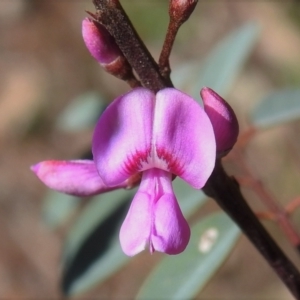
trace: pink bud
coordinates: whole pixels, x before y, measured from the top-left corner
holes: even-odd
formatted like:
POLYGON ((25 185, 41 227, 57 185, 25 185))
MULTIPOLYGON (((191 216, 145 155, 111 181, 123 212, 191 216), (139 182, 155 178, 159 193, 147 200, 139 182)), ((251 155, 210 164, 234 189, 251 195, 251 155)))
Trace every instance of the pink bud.
POLYGON ((198 1, 199 0, 170 0, 169 5, 169 12, 170 18, 176 22, 181 24, 188 20, 188 19, 194 10, 198 1))
POLYGON ((82 23, 82 35, 86 46, 93 57, 102 65, 106 65, 111 63, 121 56, 123 56, 121 52, 115 42, 113 38, 105 28, 100 24, 93 21, 88 18, 85 18, 82 23))
POLYGON ((210 120, 212 124, 215 136, 217 149, 217 155, 220 157, 224 156, 231 150, 235 143, 236 143, 239 131, 239 127, 237 119, 235 114, 233 110, 230 106, 224 99, 211 89, 205 86, 200 93, 204 103, 204 109, 210 120))

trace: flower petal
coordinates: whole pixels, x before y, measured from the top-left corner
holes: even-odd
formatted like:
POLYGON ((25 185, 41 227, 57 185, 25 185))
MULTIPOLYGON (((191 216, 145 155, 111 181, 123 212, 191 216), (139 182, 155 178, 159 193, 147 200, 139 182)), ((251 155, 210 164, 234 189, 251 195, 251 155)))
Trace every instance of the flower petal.
MULTIPOLYGON (((100 177, 93 161, 87 160, 76 160, 72 161, 44 161, 31 167, 31 169, 39 178, 39 179, 49 187, 60 192, 78 196, 89 196, 105 192, 110 190, 113 188, 109 188, 105 185, 100 177)), ((115 188, 127 187, 125 183, 124 183, 115 188)))
POLYGON ((204 109, 211 121, 214 130, 216 141, 217 148, 217 152, 218 156, 223 156, 227 154, 232 148, 236 142, 238 137, 239 129, 238 121, 234 112, 230 105, 220 96, 210 88, 204 87, 200 93, 204 103, 204 109))
POLYGON ((158 169, 149 169, 143 173, 142 181, 139 189, 133 200, 128 213, 122 225, 120 232, 120 240, 123 251, 128 255, 132 256, 142 251, 149 245, 150 252, 158 251, 170 254, 179 254, 185 249, 189 241, 190 235, 190 229, 188 224, 183 216, 173 192, 171 180, 172 174, 158 169))
POLYGON ((174 194, 165 194, 158 200, 155 206, 154 218, 154 227, 152 230, 151 238, 151 242, 153 249, 157 251, 162 252, 169 254, 178 254, 185 250, 190 238, 190 230, 189 226, 182 213, 179 206, 174 194))
POLYGON ((167 88, 157 92, 154 118, 153 141, 157 157, 157 163, 155 167, 167 170, 179 176, 195 188, 202 188, 214 168, 216 152, 216 147, 213 129, 210 120, 198 103, 189 96, 173 88, 167 88), (158 161, 165 161, 168 167, 166 167, 158 161))
POLYGON ((113 186, 119 184, 142 169, 143 163, 145 163, 151 151, 151 141, 155 95, 150 91, 144 88, 137 88, 122 96, 113 101, 103 113, 96 126, 93 139, 93 154, 96 165, 104 182, 109 186, 113 186))
POLYGON ((133 200, 127 215, 121 227, 119 236, 122 249, 127 256, 133 256, 144 250, 148 246, 151 229, 152 212, 151 203, 151 196, 147 193, 138 191, 133 200))

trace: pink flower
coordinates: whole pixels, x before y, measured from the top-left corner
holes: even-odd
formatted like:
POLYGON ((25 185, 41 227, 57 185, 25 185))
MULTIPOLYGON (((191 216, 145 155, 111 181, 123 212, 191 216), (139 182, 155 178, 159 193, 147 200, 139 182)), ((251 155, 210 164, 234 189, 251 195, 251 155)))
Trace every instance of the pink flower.
POLYGON ((132 178, 138 174, 142 174, 141 183, 121 228, 120 233, 120 240, 123 251, 130 256, 135 255, 149 246, 151 252, 158 251, 170 254, 178 254, 186 248, 190 237, 190 231, 189 226, 182 213, 175 197, 172 186, 172 178, 173 174, 180 177, 196 189, 202 188, 209 177, 214 167, 216 156, 216 145, 214 128, 207 114, 191 97, 173 88, 168 88, 161 90, 156 94, 145 88, 137 88, 117 98, 103 113, 96 126, 93 139, 93 151, 94 161, 48 161, 42 162, 32 167, 37 176, 48 186, 59 191, 71 194, 83 196, 92 195, 118 188, 129 186, 132 178))
POLYGON ((179 176, 193 187, 199 189, 203 186, 213 170, 216 154, 214 133, 211 123, 202 108, 190 97, 175 89, 169 88, 159 91, 156 95, 147 89, 138 88, 116 99, 107 109, 99 120, 94 133, 93 150, 95 164, 103 181, 109 186, 114 186, 120 184, 137 172, 143 172, 141 184, 138 191, 133 200, 128 214, 121 228, 120 239, 124 252, 129 255, 133 255, 144 249, 148 243, 151 253, 155 250, 171 254, 181 253, 187 246, 190 235, 189 227, 180 210, 172 188, 172 174, 179 176))

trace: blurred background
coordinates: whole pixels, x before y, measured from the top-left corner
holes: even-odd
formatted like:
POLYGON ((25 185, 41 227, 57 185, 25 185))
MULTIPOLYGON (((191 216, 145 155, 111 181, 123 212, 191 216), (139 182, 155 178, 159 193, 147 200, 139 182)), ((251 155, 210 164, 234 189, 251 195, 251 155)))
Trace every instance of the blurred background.
MULTIPOLYGON (((74 131, 64 131, 58 124, 58 116, 75 99, 87 93, 96 93, 108 102, 130 89, 126 84, 105 73, 89 54, 83 43, 81 35, 81 20, 87 16, 85 10, 94 11, 92 1, 82 0, 51 0, 1 0, 0 5, 0 164, 1 168, 0 179, 0 299, 52 299, 64 297, 61 291, 61 257, 64 240, 78 210, 66 224, 53 230, 42 220, 43 200, 48 190, 29 170, 30 165, 49 159, 70 159, 80 157, 90 149, 93 125, 74 131)), ((209 54, 213 46, 230 32, 249 21, 258 22, 261 31, 255 48, 227 96, 236 112, 243 132, 249 124, 248 114, 262 98, 274 90, 287 86, 300 87, 300 1, 240 1, 224 0, 212 1, 204 0, 199 2, 191 18, 180 30, 171 59, 171 65, 175 69, 182 64, 202 59, 209 54)), ((300 141, 299 137, 300 123, 296 121, 291 124, 278 127, 261 133, 248 147, 247 156, 253 171, 283 205, 300 194, 300 141), (293 143, 294 155, 292 160, 287 141, 283 136, 293 143)), ((245 237, 241 237, 230 257, 198 297, 198 299, 292 299, 281 282, 245 237)), ((168 21, 168 0, 123 0, 121 2, 139 33, 155 58, 158 59, 168 21)), ((162 256, 158 254, 151 256, 146 252, 134 258, 116 274, 81 297, 89 297, 101 299, 132 299, 148 273, 162 256)), ((265 222, 266 227, 299 267, 299 256, 275 223, 265 222)), ((246 189, 245 194, 251 205, 256 211, 265 210, 258 198, 246 189)), ((210 200, 201 211, 200 216, 218 208, 210 200)), ((294 212, 293 222, 300 233, 300 213, 294 212)), ((239 172, 234 164, 227 163, 228 172, 235 175, 239 172)))

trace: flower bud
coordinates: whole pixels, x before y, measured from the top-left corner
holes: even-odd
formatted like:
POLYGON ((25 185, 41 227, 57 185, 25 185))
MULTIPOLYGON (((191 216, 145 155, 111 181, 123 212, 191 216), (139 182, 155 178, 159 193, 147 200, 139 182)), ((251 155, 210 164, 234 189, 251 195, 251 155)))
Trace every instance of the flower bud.
POLYGON ((203 100, 204 104, 204 109, 210 120, 212 124, 215 136, 217 149, 217 157, 223 157, 230 151, 234 145, 236 143, 239 131, 239 127, 237 119, 235 114, 233 110, 230 106, 224 99, 211 89, 206 87, 201 90, 200 94, 203 100))
POLYGON ((120 79, 124 80, 128 82, 136 82, 135 78, 132 72, 132 69, 128 62, 120 50, 112 36, 109 33, 104 26, 88 18, 85 18, 82 23, 82 35, 86 46, 91 54, 106 71, 120 79))
POLYGON ((82 23, 82 35, 86 46, 91 54, 101 65, 105 65, 109 64, 115 60, 122 55, 122 54, 115 42, 113 38, 105 28, 100 24, 93 21, 88 18, 85 18, 82 23))
POLYGON ((173 21, 181 24, 188 20, 188 19, 194 10, 198 1, 199 0, 170 0, 169 5, 169 13, 170 17, 173 21))

